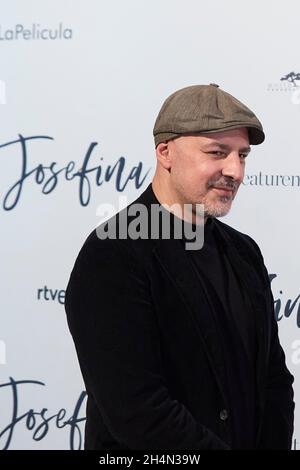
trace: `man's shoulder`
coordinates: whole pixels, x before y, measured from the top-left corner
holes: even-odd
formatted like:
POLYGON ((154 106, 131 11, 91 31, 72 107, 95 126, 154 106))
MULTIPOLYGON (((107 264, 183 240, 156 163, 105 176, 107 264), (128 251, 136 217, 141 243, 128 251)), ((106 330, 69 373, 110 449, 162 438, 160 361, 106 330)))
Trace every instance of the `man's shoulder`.
POLYGON ((128 239, 128 237, 124 235, 123 229, 127 229, 131 222, 136 217, 139 210, 143 205, 148 212, 150 206, 154 201, 151 185, 149 185, 144 192, 141 193, 138 197, 125 207, 114 214, 100 224, 90 232, 85 241, 82 248, 87 249, 87 248, 92 250, 107 249, 114 246, 121 246, 125 244, 128 239))
POLYGON ((110 265, 111 269, 118 266, 130 264, 132 266, 143 265, 147 257, 151 254, 153 246, 151 239, 136 238, 136 233, 132 235, 130 231, 130 224, 136 216, 129 214, 130 208, 137 202, 135 201, 105 221, 91 231, 88 235, 83 243, 76 259, 74 267, 81 269, 85 268, 98 270, 101 265, 110 265))

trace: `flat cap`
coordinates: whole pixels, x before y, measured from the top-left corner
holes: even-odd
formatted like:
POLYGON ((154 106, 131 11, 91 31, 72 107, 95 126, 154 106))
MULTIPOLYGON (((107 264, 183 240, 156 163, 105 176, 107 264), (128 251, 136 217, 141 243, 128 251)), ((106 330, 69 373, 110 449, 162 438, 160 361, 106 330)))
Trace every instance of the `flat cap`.
POLYGON ((212 83, 209 85, 196 85, 187 87, 179 90, 170 95, 164 102, 155 122, 153 133, 156 147, 159 143, 190 133, 209 133, 245 127, 248 129, 249 139, 249 143, 255 145, 262 143, 265 137, 262 125, 256 116, 249 108, 234 97, 220 88, 217 84, 212 83))

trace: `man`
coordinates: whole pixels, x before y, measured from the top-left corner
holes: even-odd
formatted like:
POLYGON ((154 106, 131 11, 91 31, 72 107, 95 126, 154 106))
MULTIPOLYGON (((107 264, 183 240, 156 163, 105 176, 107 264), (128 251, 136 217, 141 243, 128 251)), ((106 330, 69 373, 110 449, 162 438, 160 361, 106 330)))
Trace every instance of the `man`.
POLYGON ((291 447, 294 408, 292 384, 293 378, 285 364, 285 357, 279 342, 269 278, 259 248, 252 239, 216 219, 227 214, 243 179, 246 159, 251 146, 264 141, 264 133, 260 122, 250 109, 214 84, 188 87, 173 93, 165 102, 157 118, 154 129, 157 160, 156 172, 152 182, 136 201, 89 235, 77 258, 66 293, 66 310, 88 395, 85 449, 287 449, 291 447), (163 214, 169 213, 171 229, 180 220, 190 229, 204 228, 204 246, 200 249, 187 249, 187 235, 165 237, 161 227, 158 236, 152 236, 149 227, 155 225, 150 214, 154 205, 159 205, 163 214), (147 208, 147 218, 141 224, 148 236, 129 236, 129 226, 134 222, 134 207, 147 208), (122 236, 116 233, 123 223, 122 236), (128 233, 124 237, 124 220, 128 233), (197 210, 200 203, 205 212, 197 210))

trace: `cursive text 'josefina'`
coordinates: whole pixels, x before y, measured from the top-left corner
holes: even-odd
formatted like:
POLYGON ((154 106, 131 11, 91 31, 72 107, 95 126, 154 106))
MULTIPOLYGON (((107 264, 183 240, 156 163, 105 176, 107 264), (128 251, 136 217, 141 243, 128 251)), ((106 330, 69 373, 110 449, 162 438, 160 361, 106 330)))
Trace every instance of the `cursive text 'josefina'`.
POLYGON ((20 413, 19 409, 23 407, 22 396, 25 387, 26 394, 31 393, 36 386, 44 386, 44 383, 36 380, 15 380, 10 376, 8 383, 0 383, 0 392, 8 390, 11 394, 11 413, 10 422, 4 425, 2 429, 0 427, 0 448, 3 450, 9 449, 14 433, 15 429, 22 423, 28 431, 32 433, 32 439, 35 441, 40 441, 47 435, 51 427, 59 429, 69 429, 69 448, 72 450, 81 449, 83 444, 82 433, 79 424, 87 419, 84 417, 79 417, 80 410, 86 397, 86 391, 82 391, 75 405, 71 416, 67 418, 67 412, 65 408, 61 408, 52 414, 46 407, 39 410, 32 408, 28 409, 25 413, 20 413))
POLYGON ((124 156, 119 157, 113 164, 105 165, 102 164, 103 157, 97 157, 102 163, 96 162, 93 167, 90 162, 94 156, 97 142, 91 142, 88 147, 83 159, 81 167, 77 170, 75 161, 71 160, 65 166, 60 166, 56 160, 49 163, 40 163, 32 167, 30 164, 29 151, 30 144, 36 141, 53 141, 55 138, 45 135, 37 135, 25 137, 20 134, 18 139, 0 145, 0 149, 7 147, 15 147, 19 148, 20 154, 20 171, 17 179, 9 188, 4 196, 2 205, 4 210, 8 211, 14 209, 20 200, 25 184, 38 184, 41 188, 41 192, 47 195, 53 191, 61 180, 68 181, 74 180, 78 182, 78 189, 79 201, 82 206, 87 206, 90 201, 92 184, 99 186, 109 181, 114 177, 115 189, 120 192, 123 192, 130 180, 133 180, 136 189, 140 188, 144 182, 150 170, 150 168, 144 173, 143 163, 139 160, 138 164, 130 168, 126 168, 126 160, 124 156))

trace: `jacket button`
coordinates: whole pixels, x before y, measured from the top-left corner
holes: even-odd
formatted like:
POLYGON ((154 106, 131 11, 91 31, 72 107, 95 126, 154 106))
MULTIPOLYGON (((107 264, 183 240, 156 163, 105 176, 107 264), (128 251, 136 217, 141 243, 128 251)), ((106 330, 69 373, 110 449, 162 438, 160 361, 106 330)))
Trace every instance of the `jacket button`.
POLYGON ((224 410, 221 410, 219 416, 222 421, 226 421, 228 418, 228 411, 226 409, 222 409, 224 410))

